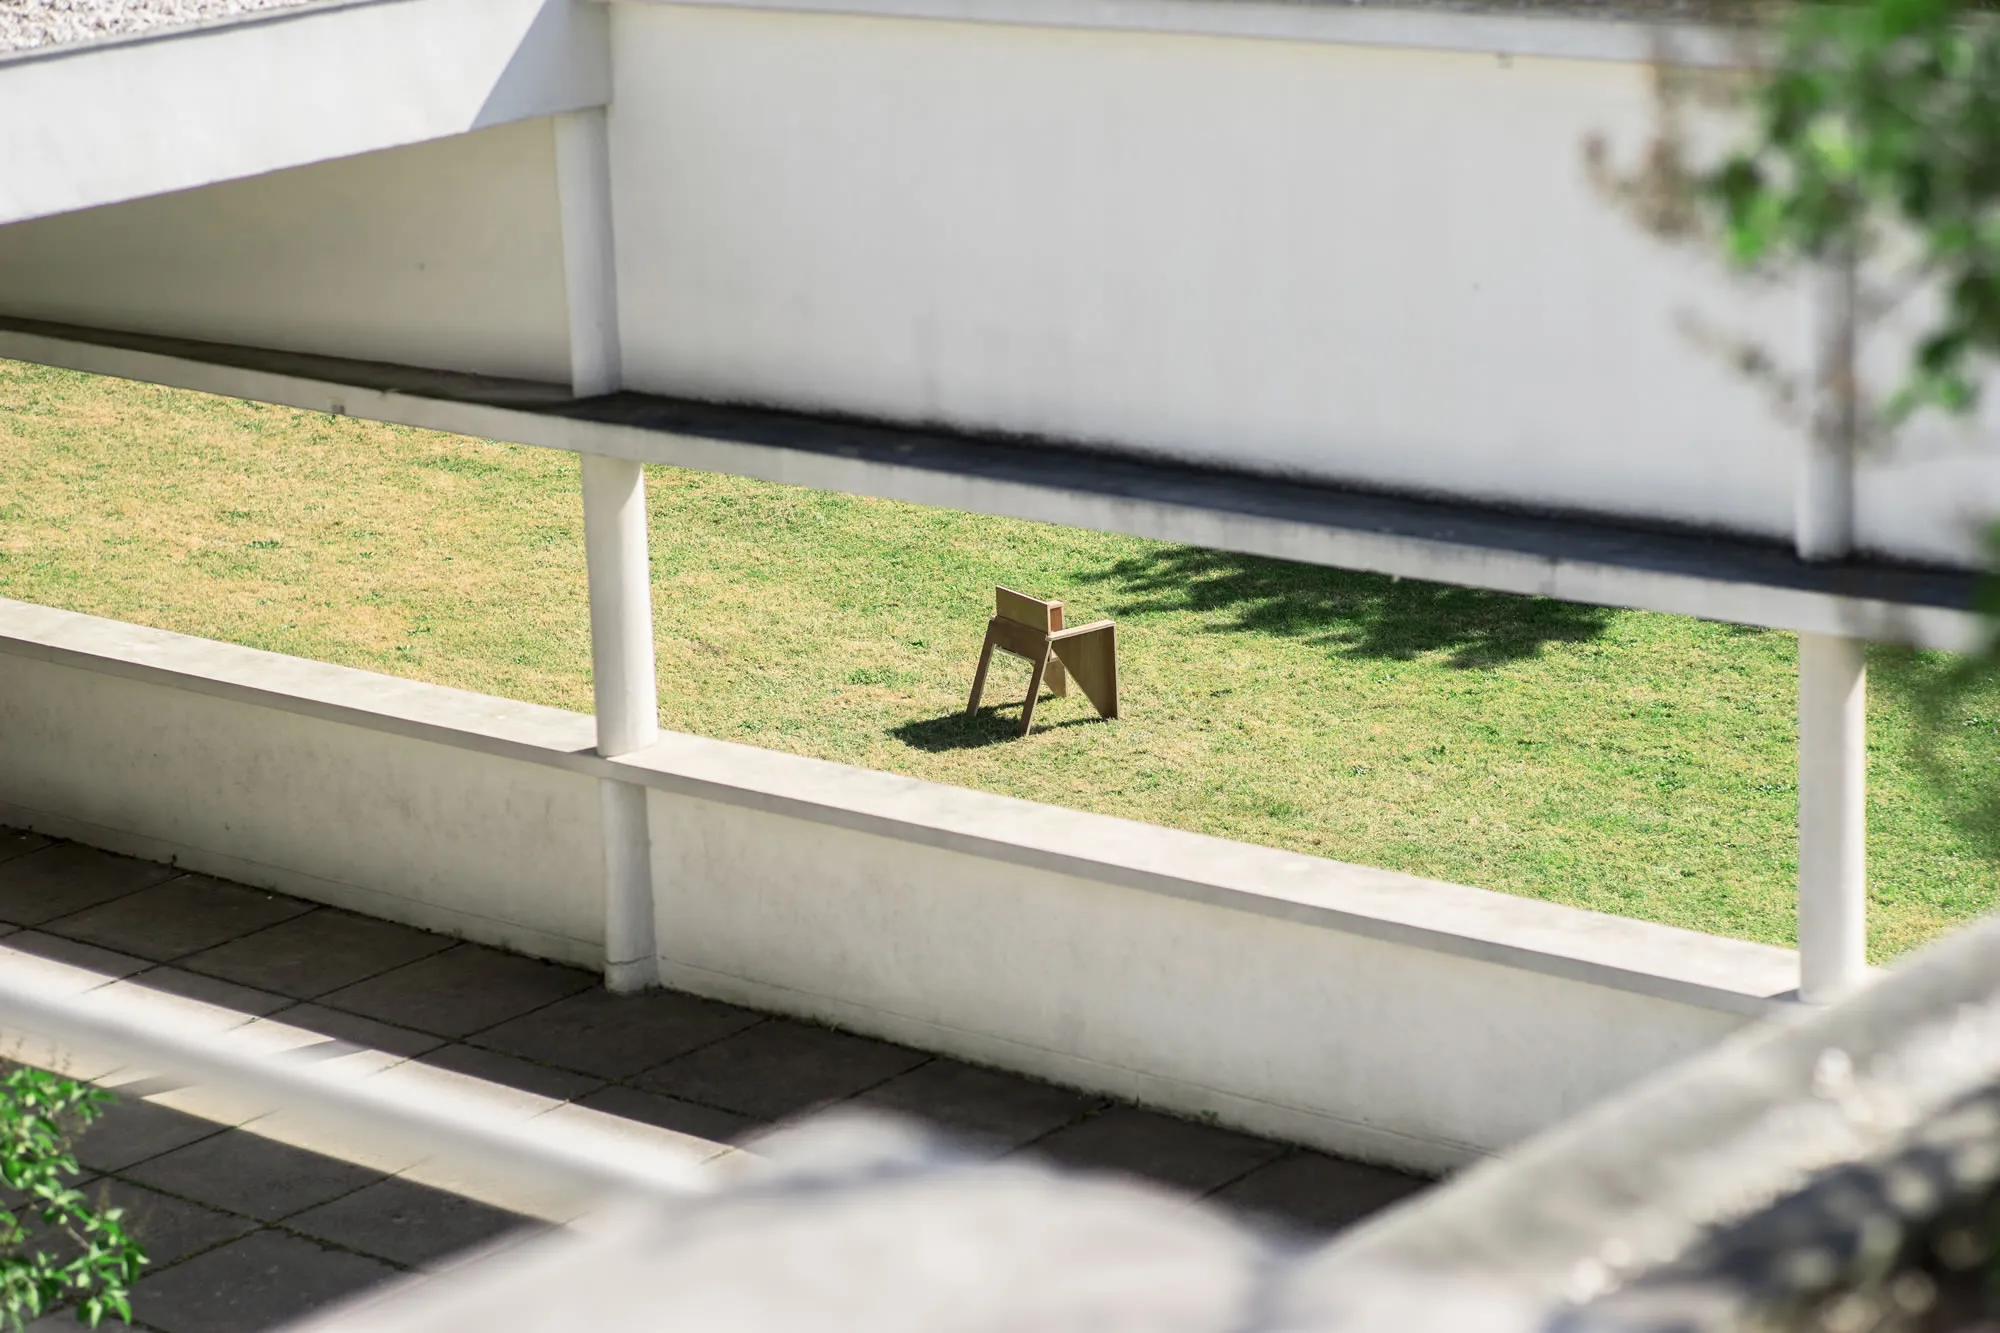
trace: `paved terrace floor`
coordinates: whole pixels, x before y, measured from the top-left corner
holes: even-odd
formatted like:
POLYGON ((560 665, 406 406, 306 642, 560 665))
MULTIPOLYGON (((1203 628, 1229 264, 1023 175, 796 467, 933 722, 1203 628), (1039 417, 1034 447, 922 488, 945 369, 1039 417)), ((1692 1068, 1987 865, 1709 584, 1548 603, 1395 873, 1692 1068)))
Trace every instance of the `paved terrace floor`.
MULTIPOLYGON (((1132 1173, 1309 1238, 1327 1234, 1423 1187, 1424 1180, 862 1037, 668 990, 612 997, 593 974, 35 834, 0 829, 0 936, 5 946, 478 1078, 719 1142, 742 1140, 787 1119, 838 1104, 884 1108, 926 1121, 984 1153, 1034 1153, 1074 1167, 1132 1173)), ((153 1263, 135 1290, 137 1326, 167 1333, 254 1333, 535 1223, 497 1208, 128 1097, 83 1137, 77 1155, 96 1189, 124 1207, 153 1263)), ((79 1327, 63 1314, 30 1325, 36 1330, 79 1327)))

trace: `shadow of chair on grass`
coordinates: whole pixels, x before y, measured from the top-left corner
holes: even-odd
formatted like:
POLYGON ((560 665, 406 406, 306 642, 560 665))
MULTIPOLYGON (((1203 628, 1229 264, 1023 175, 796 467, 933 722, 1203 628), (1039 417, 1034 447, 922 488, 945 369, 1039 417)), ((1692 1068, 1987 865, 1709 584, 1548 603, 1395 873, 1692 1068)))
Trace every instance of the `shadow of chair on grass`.
MULTIPOLYGON (((940 717, 905 722, 890 729, 888 733, 914 749, 934 753, 980 748, 1023 739, 1018 731, 1018 715, 1024 704, 1010 703, 982 706, 976 715, 968 715, 961 708, 940 717)), ((1094 715, 1051 722, 1038 721, 1031 735, 1038 736, 1072 727, 1104 725, 1105 719, 1094 715)), ((1040 697, 1043 702, 1056 697, 1046 692, 1040 697)))
POLYGON ((1175 547, 1120 561, 1098 571, 1079 571, 1077 582, 1096 585, 1115 599, 1107 609, 1124 618, 1164 612, 1190 612, 1216 617, 1208 633, 1260 632, 1320 643, 1351 657, 1404 661, 1443 651, 1450 667, 1473 670, 1534 658, 1549 644, 1586 642, 1602 636, 1615 613, 1605 608, 1393 578, 1200 549, 1175 547))

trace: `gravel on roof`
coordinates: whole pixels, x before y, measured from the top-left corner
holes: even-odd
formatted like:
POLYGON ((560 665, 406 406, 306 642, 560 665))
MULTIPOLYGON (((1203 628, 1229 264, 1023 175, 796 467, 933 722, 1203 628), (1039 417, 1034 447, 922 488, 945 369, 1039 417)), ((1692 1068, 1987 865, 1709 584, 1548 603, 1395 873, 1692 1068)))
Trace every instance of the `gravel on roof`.
POLYGON ((313 2, 309 0, 0 0, 0 53, 74 44, 217 20, 313 2))

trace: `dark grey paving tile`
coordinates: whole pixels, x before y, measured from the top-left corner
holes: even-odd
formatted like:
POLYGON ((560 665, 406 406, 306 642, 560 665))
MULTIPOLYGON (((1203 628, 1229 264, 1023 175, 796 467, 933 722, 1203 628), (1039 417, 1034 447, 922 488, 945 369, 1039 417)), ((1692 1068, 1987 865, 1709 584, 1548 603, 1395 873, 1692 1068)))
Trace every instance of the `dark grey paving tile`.
POLYGON ((1287 1146, 1212 1126, 1125 1106, 1113 1106, 1094 1116, 1059 1130, 1034 1144, 1029 1151, 1075 1168, 1114 1171, 1143 1177, 1179 1190, 1202 1193, 1218 1188, 1287 1153, 1287 1146))
POLYGON ((294 1001, 284 996, 170 966, 155 966, 130 978, 136 984, 175 995, 256 1016, 269 1015, 293 1005, 294 1001))
POLYGON ((330 909, 319 909, 182 959, 180 965, 189 970, 301 999, 310 999, 453 946, 452 940, 404 926, 330 909))
POLYGON ((409 1267, 425 1266, 518 1229, 537 1226, 531 1219, 400 1178, 390 1178, 287 1220, 286 1228, 409 1267))
POLYGON ((171 961, 312 911, 313 905, 265 891, 195 875, 183 876, 49 922, 45 927, 52 932, 160 962, 171 961))
POLYGON ((149 961, 89 944, 67 939, 32 929, 22 929, 6 937, 5 947, 61 963, 90 970, 115 979, 130 976, 151 966, 149 961))
POLYGON ((757 1120, 730 1112, 619 1085, 612 1085, 578 1099, 576 1104, 594 1110, 716 1142, 732 1142, 761 1125, 757 1120))
POLYGON ((790 1116, 832 1101, 846 1099, 924 1063, 930 1056, 907 1048, 784 1019, 772 1019, 662 1065, 635 1080, 645 1090, 717 1107, 766 1121, 790 1116))
POLYGON ((1427 1188, 1431 1181, 1401 1172, 1340 1159, 1316 1152, 1299 1151, 1268 1164, 1215 1192, 1210 1198, 1233 1209, 1289 1229, 1322 1234, 1345 1227, 1427 1188))
POLYGON ((139 1243, 149 1262, 145 1272, 153 1272, 256 1229, 257 1223, 120 1180, 108 1179, 85 1190, 90 1197, 125 1210, 123 1221, 128 1233, 139 1243))
POLYGON ((265 1221, 274 1221, 326 1202, 383 1178, 383 1173, 232 1129, 131 1167, 122 1173, 127 1178, 162 1191, 265 1221))
POLYGON ((140 890, 180 875, 174 868, 120 856, 72 843, 57 843, 0 862, 0 919, 18 925, 38 925, 140 890))
POLYGON ((1025 1078, 939 1058, 859 1095, 853 1104, 914 1117, 975 1148, 1006 1150, 1031 1142, 1102 1107, 1105 1099, 1063 1089, 1025 1078))
POLYGON ((259 1333, 351 1296, 396 1275, 398 1270, 378 1260, 325 1247, 306 1239, 264 1229, 142 1280, 134 1290, 134 1314, 138 1320, 171 1333, 259 1333))
POLYGON ((55 840, 40 834, 12 828, 0 828, 0 861, 5 861, 50 846, 55 840))
POLYGON ((543 1063, 562 1066, 609 1079, 624 1079, 763 1021, 765 1015, 727 1004, 666 990, 633 995, 613 995, 598 986, 478 1034, 472 1043, 543 1063))
POLYGON ((321 997, 324 1004, 380 1020, 453 1037, 462 1037, 522 1015, 594 986, 597 979, 590 973, 475 945, 461 944, 443 953, 417 961, 321 997))
POLYGON ((562 1100, 573 1100, 604 1086, 604 1079, 538 1064, 500 1053, 460 1044, 450 1044, 435 1049, 419 1057, 419 1063, 449 1070, 539 1095, 562 1100))
POLYGON ((131 1096, 121 1096, 76 1142, 76 1156, 82 1165, 96 1171, 118 1171, 223 1132, 223 1126, 131 1096))
POLYGON ((404 1028, 312 1003, 302 1003, 280 1011, 273 1015, 276 1021, 318 1033, 354 1046, 406 1057, 417 1056, 446 1044, 445 1038, 404 1028))

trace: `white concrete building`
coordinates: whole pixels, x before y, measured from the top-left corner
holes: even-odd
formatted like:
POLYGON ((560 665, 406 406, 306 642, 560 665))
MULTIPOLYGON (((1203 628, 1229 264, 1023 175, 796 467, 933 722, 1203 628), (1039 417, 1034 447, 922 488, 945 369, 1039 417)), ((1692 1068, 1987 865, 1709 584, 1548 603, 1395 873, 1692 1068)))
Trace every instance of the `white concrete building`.
POLYGON ((595 719, 14 603, 0 604, 0 819, 605 970, 617 987, 662 980, 1400 1165, 1438 1169, 1495 1151, 1794 998, 1829 999, 1863 980, 1861 640, 1966 648, 1983 632, 1969 609, 1982 525, 2000 512, 2000 456, 1937 425, 1833 479, 1853 503, 1843 559, 1797 556, 1805 449, 1746 386, 1676 330, 1686 307, 1804 357, 1814 311, 1799 291, 1748 293, 1637 235, 1585 182, 1582 139, 1644 128, 1651 33, 1624 21, 1205 0, 321 0, 68 45, 24 29, 0 79, 0 355, 581 454, 598 698, 595 719), (1801 954, 657 731, 641 464, 663 462, 1429 580, 1793 629, 1801 637, 1801 954))

